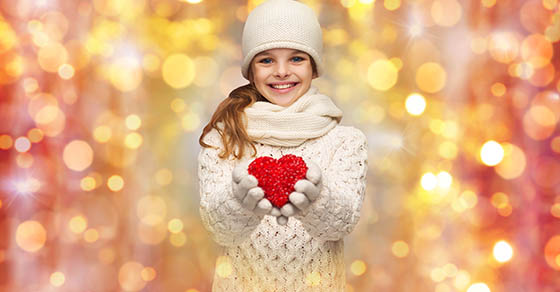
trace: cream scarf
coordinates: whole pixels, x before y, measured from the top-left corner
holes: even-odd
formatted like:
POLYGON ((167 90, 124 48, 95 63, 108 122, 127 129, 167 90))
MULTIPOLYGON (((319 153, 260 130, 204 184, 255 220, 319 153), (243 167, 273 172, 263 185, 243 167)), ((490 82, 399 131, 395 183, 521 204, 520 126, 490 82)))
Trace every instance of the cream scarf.
POLYGON ((310 87, 310 89, 290 106, 284 107, 268 102, 260 101, 245 109, 245 113, 247 120, 247 132, 249 136, 257 142, 275 146, 283 146, 287 147, 298 146, 307 140, 323 136, 338 124, 342 117, 342 112, 332 101, 328 96, 320 94, 316 87, 310 87))

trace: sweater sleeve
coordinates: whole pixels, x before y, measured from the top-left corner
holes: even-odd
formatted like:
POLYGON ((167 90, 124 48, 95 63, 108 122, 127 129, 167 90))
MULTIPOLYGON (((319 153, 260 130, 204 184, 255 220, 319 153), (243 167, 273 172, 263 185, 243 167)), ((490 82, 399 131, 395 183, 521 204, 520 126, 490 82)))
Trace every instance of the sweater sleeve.
POLYGON ((342 142, 337 148, 327 170, 323 169, 321 193, 316 201, 304 212, 296 216, 311 236, 319 239, 333 241, 341 239, 352 231, 360 217, 360 212, 365 193, 367 166, 367 144, 365 134, 354 128, 349 134, 341 138, 342 142))
MULTIPOLYGON (((205 227, 211 234, 215 242, 223 246, 235 246, 240 244, 249 237, 264 216, 258 216, 242 207, 239 201, 233 196, 232 189, 232 172, 234 165, 233 160, 219 158, 218 155, 221 150, 212 148, 202 148, 198 157, 198 172, 200 192, 200 205, 199 209, 202 221, 205 227)), ((205 137, 205 142, 211 145, 221 147, 221 138, 217 132, 211 131, 205 137)))

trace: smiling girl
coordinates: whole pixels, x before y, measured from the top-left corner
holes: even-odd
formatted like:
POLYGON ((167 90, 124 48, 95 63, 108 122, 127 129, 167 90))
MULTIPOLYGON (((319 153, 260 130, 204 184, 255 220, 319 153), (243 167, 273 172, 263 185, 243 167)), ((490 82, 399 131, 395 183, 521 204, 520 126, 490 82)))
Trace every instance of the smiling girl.
POLYGON ((199 139, 202 148, 199 155, 200 212, 203 223, 217 243, 223 247, 223 256, 218 258, 212 291, 345 291, 345 273, 343 253, 343 238, 351 232, 358 221, 365 192, 367 165, 367 148, 365 135, 356 128, 339 125, 342 113, 328 96, 319 93, 318 89, 312 86, 312 80, 323 74, 321 28, 311 8, 299 2, 290 0, 269 0, 257 7, 249 14, 243 30, 242 43, 243 54, 242 75, 251 82, 234 90, 220 103, 199 139), (308 169, 303 179, 297 181, 287 203, 280 208, 276 207, 266 198, 256 178, 248 173, 248 165, 257 157, 267 156, 278 159, 288 154, 302 157, 308 169))

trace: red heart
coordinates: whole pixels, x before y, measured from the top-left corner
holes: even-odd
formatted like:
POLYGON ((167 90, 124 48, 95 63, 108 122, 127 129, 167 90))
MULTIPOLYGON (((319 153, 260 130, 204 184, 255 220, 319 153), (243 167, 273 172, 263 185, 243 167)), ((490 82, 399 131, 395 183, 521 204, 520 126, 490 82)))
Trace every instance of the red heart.
POLYGON ((275 206, 280 208, 288 202, 289 198, 289 194, 293 192, 295 183, 301 179, 305 178, 308 168, 302 158, 296 155, 288 154, 277 160, 271 157, 265 156, 256 158, 248 167, 248 173, 254 176, 258 181, 258 186, 262 188, 267 199, 275 206))

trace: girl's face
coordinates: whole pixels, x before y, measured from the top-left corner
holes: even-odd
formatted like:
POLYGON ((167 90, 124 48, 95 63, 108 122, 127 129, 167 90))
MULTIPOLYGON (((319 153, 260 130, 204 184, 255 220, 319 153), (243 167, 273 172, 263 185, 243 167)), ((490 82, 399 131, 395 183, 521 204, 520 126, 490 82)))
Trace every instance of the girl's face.
POLYGON ((277 49, 271 49, 260 53, 254 57, 251 66, 251 80, 256 88, 269 102, 285 107, 289 106, 305 93, 307 92, 311 85, 311 81, 316 77, 312 68, 311 57, 304 52, 295 49, 279 48, 277 49))

